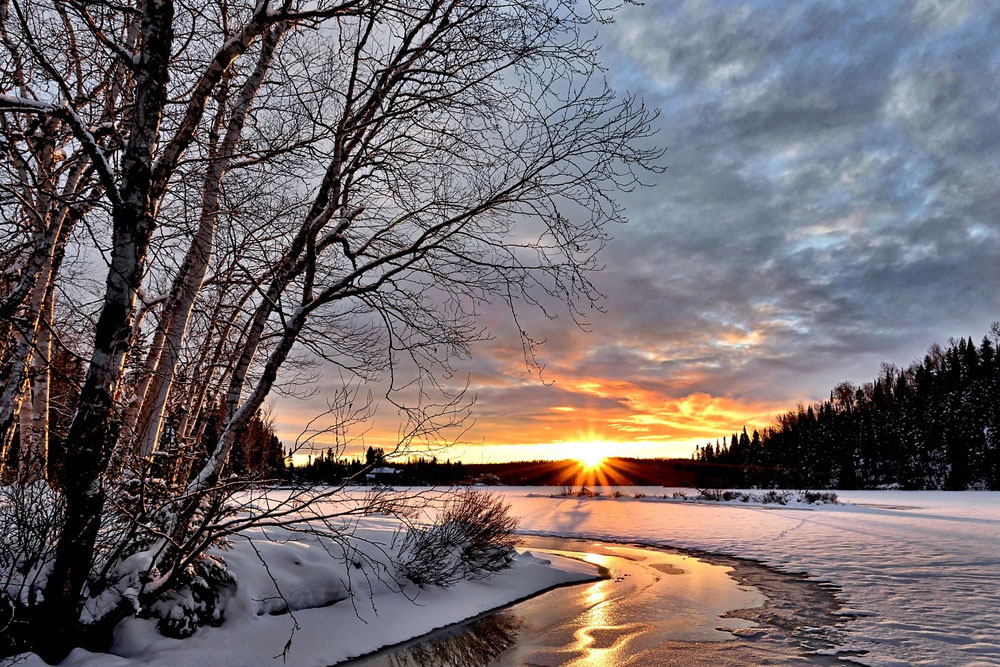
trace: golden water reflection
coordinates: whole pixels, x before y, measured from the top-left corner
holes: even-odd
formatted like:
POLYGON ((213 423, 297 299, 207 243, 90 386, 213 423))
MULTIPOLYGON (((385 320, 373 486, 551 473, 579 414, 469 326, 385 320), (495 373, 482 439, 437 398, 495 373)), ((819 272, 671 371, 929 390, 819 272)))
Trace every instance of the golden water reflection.
POLYGON ((575 551, 565 549, 567 541, 532 538, 531 551, 575 558, 602 568, 610 577, 590 584, 559 589, 503 610, 355 663, 369 667, 481 667, 485 665, 573 665, 579 667, 615 667, 627 664, 643 664, 642 655, 649 656, 669 642, 717 642, 734 638, 726 629, 749 627, 754 623, 737 618, 722 618, 730 610, 760 606, 765 600, 757 591, 738 586, 727 574, 729 569, 675 553, 618 545, 574 543, 575 551))
POLYGON ((586 554, 556 549, 544 549, 549 553, 579 558, 610 571, 610 578, 593 584, 577 593, 575 601, 582 610, 565 628, 558 626, 547 629, 534 639, 534 647, 528 650, 520 641, 497 660, 495 664, 573 665, 577 667, 610 667, 632 661, 638 656, 667 642, 712 642, 732 639, 733 635, 725 630, 753 626, 753 622, 722 617, 730 610, 762 606, 765 598, 755 591, 740 587, 728 576, 729 568, 703 562, 684 555, 637 547, 599 544, 588 544, 586 554))

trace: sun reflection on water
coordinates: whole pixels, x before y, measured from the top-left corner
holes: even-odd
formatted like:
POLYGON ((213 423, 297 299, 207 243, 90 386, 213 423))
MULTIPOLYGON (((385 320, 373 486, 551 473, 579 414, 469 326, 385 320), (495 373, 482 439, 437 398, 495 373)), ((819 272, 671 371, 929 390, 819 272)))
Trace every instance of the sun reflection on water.
POLYGON ((620 648, 628 639, 628 633, 621 634, 609 614, 610 602, 614 596, 616 584, 620 582, 611 567, 614 560, 612 557, 596 553, 587 553, 584 560, 611 571, 611 578, 603 580, 592 585, 584 598, 585 604, 590 608, 581 616, 582 626, 574 634, 574 645, 569 648, 569 653, 580 657, 569 664, 590 667, 609 667, 617 662, 614 658, 620 648))

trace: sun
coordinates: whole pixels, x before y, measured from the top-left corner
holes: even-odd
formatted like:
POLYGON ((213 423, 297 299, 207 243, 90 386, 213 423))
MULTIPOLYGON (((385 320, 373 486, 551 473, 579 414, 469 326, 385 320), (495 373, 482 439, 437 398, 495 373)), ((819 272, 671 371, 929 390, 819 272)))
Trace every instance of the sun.
POLYGON ((607 457, 603 454, 604 448, 603 443, 595 442, 579 442, 573 444, 569 449, 571 457, 578 461, 583 468, 587 470, 593 470, 601 467, 607 457))
POLYGON ((584 469, 595 469, 601 467, 606 457, 597 452, 587 452, 582 454, 578 454, 576 458, 584 469))

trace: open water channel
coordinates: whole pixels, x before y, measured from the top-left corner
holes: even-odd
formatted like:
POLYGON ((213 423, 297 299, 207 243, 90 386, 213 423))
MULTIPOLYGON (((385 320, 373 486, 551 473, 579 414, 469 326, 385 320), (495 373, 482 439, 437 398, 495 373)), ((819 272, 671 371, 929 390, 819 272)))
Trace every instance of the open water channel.
POLYGON ((471 667, 520 665, 541 666, 611 667, 672 665, 835 664, 851 657, 836 652, 842 622, 834 587, 768 568, 753 561, 640 546, 560 538, 526 537, 520 547, 542 557, 547 553, 576 558, 593 564, 605 577, 594 582, 563 587, 350 662, 354 667, 471 667))

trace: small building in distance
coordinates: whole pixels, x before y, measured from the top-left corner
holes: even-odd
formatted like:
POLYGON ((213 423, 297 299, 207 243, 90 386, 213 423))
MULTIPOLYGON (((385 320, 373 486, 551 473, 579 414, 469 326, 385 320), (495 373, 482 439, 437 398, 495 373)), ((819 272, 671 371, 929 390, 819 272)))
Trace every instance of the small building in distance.
POLYGON ((397 480, 397 476, 403 471, 390 467, 379 467, 371 470, 364 475, 367 482, 375 484, 390 484, 397 480))

